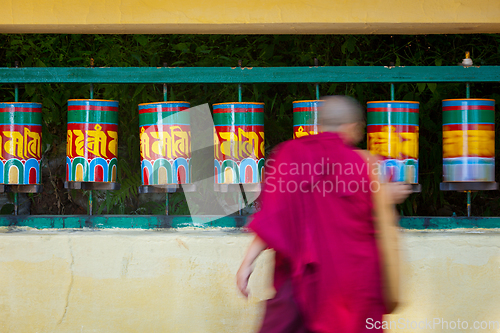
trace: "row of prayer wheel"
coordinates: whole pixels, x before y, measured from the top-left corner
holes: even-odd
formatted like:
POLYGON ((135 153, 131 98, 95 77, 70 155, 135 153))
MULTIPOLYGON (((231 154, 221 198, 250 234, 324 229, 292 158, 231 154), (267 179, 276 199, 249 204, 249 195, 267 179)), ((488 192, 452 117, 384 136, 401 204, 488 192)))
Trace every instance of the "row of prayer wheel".
MULTIPOLYGON (((494 111, 495 99, 449 99, 442 101, 443 119, 443 183, 495 182, 495 138, 494 111)), ((389 181, 405 182, 411 184, 418 184, 418 162, 419 149, 418 145, 419 125, 419 102, 399 101, 386 101, 384 102, 368 102, 367 113, 368 150, 383 157, 381 174, 389 181)))
MULTIPOLYGON (((494 150, 495 131, 494 126, 494 99, 454 99, 442 101, 443 117, 443 182, 494 182, 495 173, 494 150)), ((116 182, 117 174, 118 122, 118 101, 78 99, 68 101, 66 182, 116 182)), ((191 138, 189 108, 189 102, 160 102, 139 104, 142 185, 186 184, 191 182, 191 138)), ((214 175, 216 184, 236 184, 259 183, 263 181, 264 159, 264 103, 237 102, 214 104, 213 109, 214 131, 214 175)), ((368 150, 382 157, 382 175, 386 181, 399 181, 418 185, 418 167, 419 103, 408 101, 368 101, 367 114, 368 150)), ((0 184, 40 184, 41 135, 41 103, 2 102, 0 108, 0 184)), ((293 103, 293 139, 318 133, 318 110, 321 100, 297 101, 293 103)))

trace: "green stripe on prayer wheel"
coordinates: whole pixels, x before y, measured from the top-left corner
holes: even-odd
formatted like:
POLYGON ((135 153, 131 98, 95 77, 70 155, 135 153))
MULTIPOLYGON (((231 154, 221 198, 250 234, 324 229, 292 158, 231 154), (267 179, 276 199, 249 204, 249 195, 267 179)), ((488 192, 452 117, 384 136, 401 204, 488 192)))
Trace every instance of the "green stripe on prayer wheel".
POLYGON ((402 124, 406 125, 410 125, 419 126, 419 113, 407 112, 368 112, 367 121, 367 125, 402 125, 402 124))
POLYGON ((38 112, 15 112, 13 108, 11 112, 0 112, 0 124, 14 124, 18 125, 29 124, 41 125, 42 117, 42 113, 38 112))
POLYGON ((294 112, 293 115, 293 122, 294 126, 303 125, 317 125, 318 123, 318 116, 317 112, 311 112, 305 111, 303 112, 294 112))
POLYGON ((84 110, 73 110, 68 112, 68 123, 103 123, 118 124, 118 112, 108 111, 84 110))
POLYGON ((264 125, 264 112, 235 112, 233 113, 214 113, 213 117, 215 125, 229 126, 234 125, 238 126, 251 125, 264 125))
POLYGON ((189 112, 183 111, 173 111, 171 112, 159 112, 143 113, 139 114, 139 125, 142 126, 158 124, 170 124, 172 125, 179 124, 190 125, 190 116, 189 112))
POLYGON ((482 123, 494 123, 495 119, 494 110, 453 110, 451 111, 443 111, 443 125, 450 124, 460 124, 465 123, 469 124, 482 123), (466 122, 463 121, 466 119, 466 122))

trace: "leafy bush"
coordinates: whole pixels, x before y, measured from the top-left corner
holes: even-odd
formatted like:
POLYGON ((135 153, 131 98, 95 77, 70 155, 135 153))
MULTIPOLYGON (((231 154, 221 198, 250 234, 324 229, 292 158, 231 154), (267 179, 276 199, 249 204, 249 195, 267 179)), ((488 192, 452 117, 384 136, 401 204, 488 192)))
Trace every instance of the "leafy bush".
MULTIPOLYGON (((227 67, 236 65, 241 58, 243 66, 312 66, 316 57, 320 65, 335 66, 377 66, 390 64, 410 66, 430 65, 435 66, 455 65, 461 61, 466 51, 470 51, 476 65, 500 65, 500 35, 340 36, 336 35, 87 35, 0 35, 0 63, 11 68, 16 60, 24 67, 88 67, 92 57, 96 66, 116 67, 143 66, 161 66, 166 62, 170 66, 194 67, 199 66, 227 67)), ((412 195, 401 207, 401 212, 406 215, 465 215, 465 194, 439 191, 442 163, 441 132, 442 116, 440 103, 443 98, 465 98, 465 84, 405 83, 396 85, 396 99, 420 101, 420 179, 423 189, 423 193, 412 195)), ((164 202, 139 203, 137 189, 140 184, 140 157, 138 137, 138 104, 163 100, 161 85, 99 84, 94 86, 94 98, 111 99, 120 101, 119 136, 119 159, 118 178, 123 187, 119 191, 97 194, 97 212, 130 214, 164 213, 164 202)), ((89 97, 89 84, 32 84, 20 86, 20 100, 43 103, 43 158, 47 161, 64 156, 66 141, 67 99, 89 97)), ((280 142, 292 138, 292 101, 315 98, 315 86, 310 84, 244 84, 243 101, 265 102, 265 130, 267 151, 280 142)), ((237 86, 233 84, 173 84, 168 87, 169 100, 185 100, 194 105, 237 100, 237 86)), ((389 84, 320 84, 321 95, 344 94, 355 97, 362 103, 372 100, 387 100, 390 96, 389 84)), ((474 194, 473 211, 475 215, 500 215, 500 196, 495 192, 479 192, 474 194)), ((471 84, 471 96, 481 98, 493 98, 500 102, 500 84, 471 84)), ((170 214, 187 214, 182 194, 171 195, 170 214)), ((14 100, 14 85, 2 84, 0 88, 0 101, 14 100)), ((64 171, 50 176, 60 182, 64 179, 64 171)), ((56 181, 45 185, 48 194, 50 189, 56 181)), ((73 191, 69 196, 77 196, 73 191)))

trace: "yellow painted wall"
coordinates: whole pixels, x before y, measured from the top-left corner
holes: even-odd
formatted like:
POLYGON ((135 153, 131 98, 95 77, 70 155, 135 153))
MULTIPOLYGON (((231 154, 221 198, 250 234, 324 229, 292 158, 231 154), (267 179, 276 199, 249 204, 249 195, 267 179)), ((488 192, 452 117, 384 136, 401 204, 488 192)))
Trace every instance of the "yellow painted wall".
POLYGON ((61 33, 264 33, 300 34, 309 33, 375 34, 388 33, 394 34, 401 33, 465 33, 500 32, 500 1, 496 0, 441 0, 437 1, 421 0, 307 0, 257 0, 253 1, 233 0, 187 0, 181 1, 139 0, 0 0, 0 33, 44 33, 48 32, 61 33))
MULTIPOLYGON (((258 259, 255 275, 250 280, 252 295, 248 302, 237 292, 234 275, 251 237, 235 231, 205 230, 161 231, 107 230, 101 231, 26 231, 6 232, 0 234, 0 332, 30 333, 39 332, 188 332, 213 333, 234 332, 243 333, 254 331, 262 313, 261 301, 272 295, 270 273, 272 254, 268 251, 258 259)), ((448 320, 500 320, 500 233, 492 231, 472 233, 468 231, 424 232, 405 232, 404 292, 406 301, 398 313, 391 316, 392 320, 405 319, 412 321, 436 318, 448 320)), ((424 332, 424 330, 394 330, 390 332, 424 332)), ((482 330, 479 332, 499 332, 500 330, 482 330)))

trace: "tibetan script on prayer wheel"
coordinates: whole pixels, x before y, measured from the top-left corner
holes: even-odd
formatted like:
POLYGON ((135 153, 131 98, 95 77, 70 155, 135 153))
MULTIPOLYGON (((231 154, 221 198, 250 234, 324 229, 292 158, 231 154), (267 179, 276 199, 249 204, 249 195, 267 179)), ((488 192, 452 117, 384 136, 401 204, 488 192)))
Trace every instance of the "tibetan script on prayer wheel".
POLYGON ((263 177, 265 149, 264 151, 264 103, 258 103, 236 102, 234 103, 222 103, 213 105, 214 125, 214 144, 215 148, 214 157, 215 184, 222 184, 257 183, 262 182, 263 177))
POLYGON ((0 183, 5 184, 17 184, 21 185, 34 184, 40 184, 41 137, 42 128, 41 119, 41 111, 42 105, 38 103, 31 103, 19 102, 9 103, 5 102, 0 104, 0 183))
POLYGON ((140 144, 141 148, 141 176, 143 185, 152 185, 183 184, 190 183, 191 173, 191 142, 189 102, 167 102, 147 103, 139 105, 140 144))
POLYGON ((419 103, 410 101, 376 101, 367 103, 367 124, 368 150, 372 153, 382 157, 381 166, 381 176, 383 181, 404 182, 411 184, 418 184, 419 146, 419 103))
POLYGON ((450 99, 442 101, 443 119, 443 182, 495 182, 495 117, 494 112, 495 100, 491 99, 450 99))
POLYGON ((66 170, 67 181, 84 182, 116 182, 117 172, 118 130, 118 102, 114 101, 90 99, 90 100, 77 99, 68 101, 67 147, 66 170))

